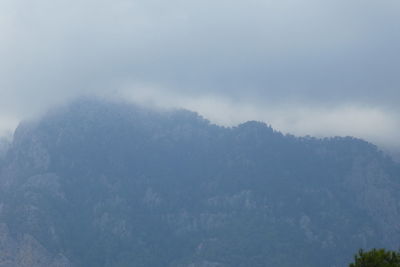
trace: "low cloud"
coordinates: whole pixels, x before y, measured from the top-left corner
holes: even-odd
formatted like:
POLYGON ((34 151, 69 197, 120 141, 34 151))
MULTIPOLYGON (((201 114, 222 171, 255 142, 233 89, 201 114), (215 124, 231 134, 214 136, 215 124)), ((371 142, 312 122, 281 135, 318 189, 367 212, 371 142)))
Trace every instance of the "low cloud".
POLYGON ((238 101, 215 95, 200 95, 196 97, 170 94, 156 88, 146 87, 136 87, 123 91, 124 98, 135 103, 158 108, 174 108, 179 107, 195 111, 212 122, 223 126, 234 126, 249 120, 256 120, 265 122, 280 131, 301 136, 309 135, 318 137, 341 136, 355 136, 377 144, 384 148, 390 148, 391 150, 400 149, 400 145, 397 145, 398 135, 400 128, 400 117, 390 111, 371 106, 339 105, 332 107, 314 106, 310 107, 300 103, 257 105, 252 102, 238 101))
POLYGON ((11 138, 12 135, 14 130, 17 126, 19 122, 19 120, 11 117, 5 116, 0 116, 0 138, 2 137, 11 138))
POLYGON ((396 134, 400 129, 399 122, 400 76, 398 72, 400 64, 400 36, 397 29, 400 24, 400 2, 392 0, 345 1, 291 0, 274 1, 270 0, 227 1, 139 0, 85 0, 72 2, 65 0, 1 0, 0 5, 0 124, 0 129, 12 129, 19 120, 39 114, 51 106, 58 105, 82 95, 93 95, 107 98, 126 97, 165 106, 175 106, 193 109, 216 122, 229 125, 250 119, 266 121, 281 131, 303 135, 352 135, 393 146, 398 145, 396 134))

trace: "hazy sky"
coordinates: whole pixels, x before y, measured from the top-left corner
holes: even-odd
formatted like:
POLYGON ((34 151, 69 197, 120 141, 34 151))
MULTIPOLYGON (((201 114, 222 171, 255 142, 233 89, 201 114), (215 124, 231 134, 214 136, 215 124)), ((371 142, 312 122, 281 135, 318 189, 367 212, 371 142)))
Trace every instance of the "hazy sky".
POLYGON ((0 133, 13 128, 21 119, 38 114, 53 105, 59 104, 82 94, 121 98, 163 107, 185 107, 196 111, 215 122, 230 125, 249 119, 263 120, 279 130, 300 135, 355 135, 383 145, 400 147, 400 72, 400 0, 278 0, 168 0, 82 0, 78 1, 56 0, 0 0, 0 133))

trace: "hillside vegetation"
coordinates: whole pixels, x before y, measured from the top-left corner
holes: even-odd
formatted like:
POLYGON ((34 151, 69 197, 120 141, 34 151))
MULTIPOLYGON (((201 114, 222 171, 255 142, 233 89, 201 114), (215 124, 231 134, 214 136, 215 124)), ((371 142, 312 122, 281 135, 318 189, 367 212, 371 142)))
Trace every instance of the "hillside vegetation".
POLYGON ((263 123, 252 121, 230 128, 214 125, 192 112, 182 110, 160 112, 126 104, 108 103, 85 99, 51 112, 39 120, 22 123, 15 132, 14 139, 0 163, 0 266, 119 266, 180 267, 335 266, 346 266, 359 248, 383 247, 398 250, 400 237, 400 167, 371 144, 352 137, 338 137, 322 139, 297 137, 280 133, 263 123))

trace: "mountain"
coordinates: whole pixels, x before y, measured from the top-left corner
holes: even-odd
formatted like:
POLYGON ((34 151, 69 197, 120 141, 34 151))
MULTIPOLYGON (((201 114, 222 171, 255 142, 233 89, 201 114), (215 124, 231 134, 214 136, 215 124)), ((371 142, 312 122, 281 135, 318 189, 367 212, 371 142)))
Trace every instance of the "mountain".
POLYGON ((284 135, 264 123, 252 121, 230 128, 213 125, 195 113, 183 110, 161 112, 127 104, 104 102, 96 100, 83 99, 53 111, 38 120, 22 123, 15 132, 13 141, 0 163, 0 266, 83 266, 165 266, 182 267, 289 266, 346 266, 359 248, 383 247, 398 250, 400 237, 400 166, 369 143, 352 137, 338 137, 322 139, 284 135))
POLYGON ((7 138, 1 137, 0 138, 0 159, 3 159, 5 156, 10 146, 10 142, 7 138))

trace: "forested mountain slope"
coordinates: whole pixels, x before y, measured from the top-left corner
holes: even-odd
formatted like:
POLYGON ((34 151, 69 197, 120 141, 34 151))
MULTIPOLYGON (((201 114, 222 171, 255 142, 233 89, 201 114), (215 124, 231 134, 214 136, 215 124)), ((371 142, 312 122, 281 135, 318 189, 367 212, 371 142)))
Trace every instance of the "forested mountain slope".
POLYGON ((196 114, 188 111, 159 112, 125 104, 109 103, 85 99, 51 112, 38 121, 22 123, 15 132, 14 140, 0 164, 0 266, 205 266, 209 267, 260 266, 345 266, 359 248, 383 247, 397 250, 400 245, 400 167, 371 144, 355 138, 299 138, 277 132, 267 125, 259 122, 247 122, 236 127, 228 128, 213 125, 196 114))

